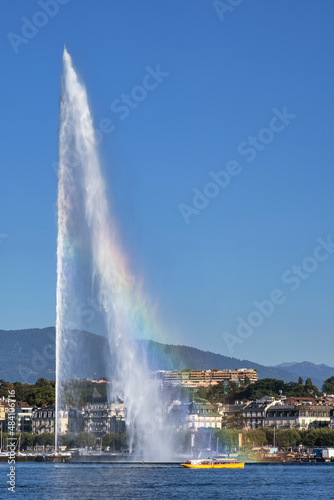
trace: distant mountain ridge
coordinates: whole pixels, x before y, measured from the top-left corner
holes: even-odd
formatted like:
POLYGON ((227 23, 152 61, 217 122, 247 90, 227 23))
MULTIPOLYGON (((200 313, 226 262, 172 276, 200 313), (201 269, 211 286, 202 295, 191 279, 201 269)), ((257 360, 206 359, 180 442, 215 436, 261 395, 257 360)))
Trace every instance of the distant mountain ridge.
MULTIPOLYGON (((258 370, 259 378, 276 378, 291 381, 291 373, 279 368, 273 367, 269 367, 247 360, 243 360, 214 353, 183 345, 175 345, 163 344, 151 341, 140 341, 147 344, 147 354, 149 366, 152 370, 163 369, 169 370, 174 369, 185 369, 190 368, 196 370, 201 370, 213 368, 218 369, 253 368, 258 370), (160 354, 157 359, 157 352, 160 354)), ((298 377, 294 376, 295 381, 298 377)))
POLYGON ((302 362, 296 362, 282 363, 275 366, 275 368, 283 369, 288 372, 304 379, 304 383, 306 378, 311 378, 313 383, 319 387, 321 387, 323 381, 332 376, 334 376, 334 368, 327 365, 323 363, 318 365, 307 361, 302 362))
MULTIPOLYGON (((259 378, 272 378, 281 379, 286 382, 297 381, 299 376, 305 379, 310 377, 315 385, 320 388, 324 380, 334 374, 334 369, 324 364, 318 365, 309 362, 297 363, 285 363, 275 366, 266 366, 246 360, 242 360, 183 345, 170 345, 148 340, 142 340, 137 342, 140 355, 146 356, 150 370, 195 369, 254 368, 258 370, 259 378)), ((0 330, 0 380, 13 381, 34 383, 40 377, 51 379, 55 379, 55 327, 49 327, 42 329, 10 330, 0 330)), ((101 336, 84 331, 73 331, 71 340, 78 346, 78 357, 72 362, 75 366, 77 376, 81 378, 99 378, 105 376, 105 353, 109 351, 107 347, 107 339, 101 336)), ((113 362, 113 355, 106 361, 112 366, 113 362)))

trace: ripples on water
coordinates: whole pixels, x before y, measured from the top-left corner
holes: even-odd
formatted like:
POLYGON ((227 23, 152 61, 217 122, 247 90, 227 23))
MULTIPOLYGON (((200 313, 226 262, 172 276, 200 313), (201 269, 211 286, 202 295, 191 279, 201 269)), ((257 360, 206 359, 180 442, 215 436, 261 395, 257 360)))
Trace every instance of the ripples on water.
POLYGON ((323 497, 327 500, 334 499, 334 463, 324 464, 246 464, 244 470, 196 470, 184 469, 176 465, 150 465, 86 464, 52 464, 20 463, 16 464, 16 494, 8 492, 5 482, 9 467, 7 463, 0 463, 0 499, 12 498, 16 500, 58 500, 75 499, 86 500, 109 499, 141 499, 145 500, 192 499, 257 500, 262 499, 279 500, 277 499, 292 500, 306 498, 314 500, 323 497))

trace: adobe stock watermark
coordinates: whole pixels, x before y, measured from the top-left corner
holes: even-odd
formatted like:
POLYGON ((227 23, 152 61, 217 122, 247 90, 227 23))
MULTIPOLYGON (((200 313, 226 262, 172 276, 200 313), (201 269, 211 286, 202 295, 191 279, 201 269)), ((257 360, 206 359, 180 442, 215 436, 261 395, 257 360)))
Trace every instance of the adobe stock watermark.
POLYGON ((38 350, 32 347, 31 354, 31 360, 30 358, 31 365, 27 366, 20 363, 18 366, 18 372, 21 378, 24 383, 33 381, 40 377, 38 376, 48 368, 49 368, 53 365, 55 358, 56 353, 55 350, 55 338, 52 333, 48 333, 47 337, 48 337, 47 341, 43 347, 43 349, 38 350))
POLYGON ((4 233, 0 233, 0 245, 2 241, 8 237, 8 234, 4 233))
POLYGON ((212 4, 221 22, 225 21, 225 15, 228 14, 232 13, 235 9, 237 7, 241 5, 242 4, 244 0, 227 0, 223 1, 219 0, 213 0, 212 4))
MULTIPOLYGON (((116 126, 115 119, 123 121, 144 101, 148 98, 149 94, 157 88, 170 74, 169 72, 161 71, 160 64, 156 64, 155 68, 148 65, 145 68, 146 72, 140 84, 133 87, 130 92, 121 94, 119 98, 113 100, 110 106, 110 109, 113 114, 112 120, 110 117, 104 117, 99 121, 99 125, 94 131, 94 145, 97 146, 103 142, 104 136, 110 134, 116 130, 116 126)), ((77 149, 72 152, 71 165, 74 168, 79 166, 84 153, 77 149)), ((51 165, 56 174, 58 170, 58 162, 54 161, 51 165)))
POLYGON ((105 304, 110 304, 114 302, 115 297, 124 294, 124 292, 130 288, 135 286, 135 279, 132 275, 127 277, 122 280, 115 279, 112 285, 109 289, 105 288, 100 291, 99 296, 95 297, 88 297, 85 301, 81 301, 75 308, 73 306, 73 312, 72 321, 66 325, 67 329, 73 329, 81 328, 88 327, 96 318, 99 314, 105 314, 105 304))
MULTIPOLYGON (((278 306, 284 304, 289 295, 281 288, 275 288, 269 293, 269 297, 261 301, 255 300, 253 303, 253 308, 246 318, 239 316, 237 319, 237 326, 234 334, 226 332, 222 335, 230 353, 234 353, 234 348, 236 344, 241 344, 253 334, 255 330, 263 325, 266 319, 270 318, 275 312, 278 306)), ((316 272, 320 264, 326 261, 334 252, 334 242, 329 234, 326 239, 319 237, 316 239, 317 245, 314 249, 312 255, 305 257, 299 265, 294 264, 282 274, 281 279, 282 283, 288 287, 288 291, 293 292, 299 289, 303 282, 309 279, 312 274, 316 272)))
MULTIPOLYGON (((191 204, 179 203, 178 208, 183 219, 186 224, 190 224, 190 217, 198 215, 209 205, 210 201, 218 196, 230 183, 233 178, 241 174, 243 170, 239 160, 231 160, 226 163, 225 169, 215 172, 209 171, 210 181, 206 183, 202 189, 194 188, 192 189, 194 195, 191 204)), ((245 160, 249 163, 255 160, 258 154, 262 152, 274 139, 276 134, 281 133, 297 115, 287 112, 287 106, 283 106, 282 112, 276 108, 272 109, 273 116, 271 118, 267 127, 261 128, 255 136, 250 135, 237 146, 237 151, 240 156, 245 156, 245 160)))
MULTIPOLYGON (((104 314, 105 308, 103 304, 108 303, 112 303, 114 297, 123 293, 125 288, 126 289, 135 285, 135 279, 133 276, 129 276, 122 281, 115 279, 110 289, 102 289, 98 297, 87 297, 86 300, 82 301, 75 306, 73 304, 72 320, 66 323, 66 330, 88 329, 99 314, 104 314)), ((38 378, 44 376, 46 370, 50 370, 53 366, 56 355, 55 336, 49 332, 46 338, 46 342, 43 347, 40 346, 38 350, 32 347, 29 363, 24 364, 20 363, 18 366, 18 372, 23 382, 32 382, 38 378)))
POLYGON ((60 6, 68 4, 71 0, 39 0, 37 3, 41 10, 36 11, 29 20, 27 17, 21 17, 22 24, 20 34, 13 32, 8 32, 7 37, 15 53, 17 54, 21 45, 25 45, 37 35, 40 29, 44 28, 48 23, 50 19, 55 17, 60 12, 60 6))
POLYGON ((7 474, 8 479, 7 482, 8 486, 8 490, 15 494, 16 479, 15 452, 17 445, 16 429, 15 408, 16 401, 15 396, 15 389, 13 390, 8 390, 8 396, 7 400, 8 410, 8 425, 7 423, 8 432, 7 441, 8 459, 7 461, 10 466, 10 470, 7 474))

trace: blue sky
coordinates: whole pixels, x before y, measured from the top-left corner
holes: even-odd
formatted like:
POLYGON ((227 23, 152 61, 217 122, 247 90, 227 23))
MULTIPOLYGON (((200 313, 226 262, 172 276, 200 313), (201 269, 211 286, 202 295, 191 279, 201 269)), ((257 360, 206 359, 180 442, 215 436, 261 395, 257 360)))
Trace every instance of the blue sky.
POLYGON ((145 294, 155 303, 162 333, 157 338, 266 364, 306 360, 333 365, 333 281, 334 259, 330 237, 334 240, 333 214, 333 26, 334 4, 329 0, 318 3, 309 0, 235 1, 217 3, 207 0, 50 1, 2 1, 1 32, 1 117, 2 121, 0 223, 0 329, 44 327, 55 323, 56 242, 57 138, 61 60, 64 43, 72 57, 76 68, 86 84, 97 130, 102 128, 100 152, 122 238, 122 244, 134 275, 143 277, 145 294), (211 173, 230 171, 226 187, 212 185, 211 173), (262 311, 253 303, 271 300, 262 311), (143 91, 144 81, 155 87, 143 91), (240 323, 247 322, 240 334, 240 323), (108 123, 108 132, 100 123, 108 123))

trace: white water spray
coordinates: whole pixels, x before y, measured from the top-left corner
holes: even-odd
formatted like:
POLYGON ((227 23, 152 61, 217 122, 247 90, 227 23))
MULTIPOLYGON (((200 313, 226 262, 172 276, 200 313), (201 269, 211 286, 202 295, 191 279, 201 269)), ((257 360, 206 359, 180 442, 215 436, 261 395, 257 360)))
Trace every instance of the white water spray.
POLYGON ((87 355, 73 339, 71 331, 83 329, 83 318, 76 313, 85 299, 90 295, 99 305, 105 335, 108 339, 111 354, 116 361, 112 367, 113 382, 109 399, 118 397, 124 401, 130 449, 145 460, 168 460, 167 440, 164 431, 164 417, 157 388, 149 376, 146 361, 142 355, 139 360, 136 341, 138 318, 142 311, 142 305, 135 287, 135 282, 131 279, 116 241, 115 224, 110 215, 105 187, 95 143, 94 129, 85 88, 79 81, 70 57, 65 48, 63 58, 63 73, 60 108, 58 212, 56 351, 56 448, 58 444, 58 433, 59 417, 64 399, 64 380, 76 377, 77 361, 87 355))

